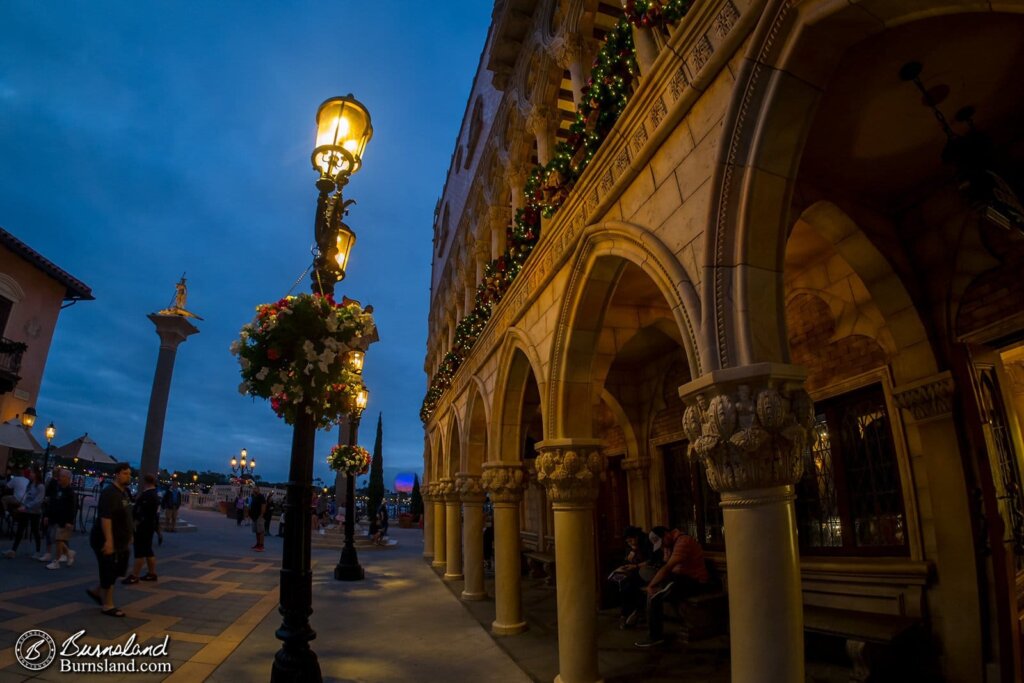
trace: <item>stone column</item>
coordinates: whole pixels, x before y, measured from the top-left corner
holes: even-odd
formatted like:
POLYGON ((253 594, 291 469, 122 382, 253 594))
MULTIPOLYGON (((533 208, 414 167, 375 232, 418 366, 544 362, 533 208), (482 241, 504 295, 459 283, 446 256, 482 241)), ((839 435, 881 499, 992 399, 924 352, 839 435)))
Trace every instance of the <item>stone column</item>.
POLYGON ((446 532, 446 563, 444 580, 457 580, 463 578, 462 569, 462 537, 461 500, 456 481, 452 479, 442 480, 442 492, 445 508, 446 532))
POLYGON ((732 683, 790 683, 804 680, 803 611, 793 490, 802 473, 803 453, 814 416, 813 403, 803 388, 804 370, 793 366, 769 363, 717 370, 679 388, 679 394, 687 406, 682 423, 690 443, 689 454, 704 463, 710 486, 720 493, 725 525, 729 599, 732 683))
POLYGON ((578 109, 582 103, 582 91, 586 81, 582 61, 582 47, 576 39, 569 39, 562 42, 553 56, 557 64, 564 70, 569 70, 574 103, 578 109))
POLYGON ((433 482, 425 484, 421 488, 421 494, 424 504, 424 523, 423 528, 424 548, 423 557, 431 560, 434 556, 434 532, 433 519, 434 497, 432 492, 433 488, 433 482))
POLYGON ((446 510, 443 495, 445 479, 435 483, 433 491, 434 495, 434 558, 431 566, 438 569, 445 569, 447 565, 446 558, 446 510))
POLYGON ((525 170, 518 169, 514 170, 510 170, 508 176, 508 180, 511 197, 513 216, 517 210, 524 207, 524 198, 523 194, 528 177, 528 173, 525 170))
POLYGON ((155 313, 147 316, 154 324, 160 340, 160 345, 149 405, 142 449, 140 472, 156 474, 159 472, 162 442, 167 406, 177 347, 189 336, 200 331, 184 317, 179 315, 163 315, 155 313))
POLYGON ((459 473, 456 479, 456 484, 463 507, 464 521, 462 542, 464 551, 463 572, 465 579, 464 589, 461 596, 463 600, 483 600, 487 598, 484 582, 483 559, 483 506, 485 494, 481 484, 481 476, 459 473))
POLYGON ((504 253, 506 246, 506 230, 509 220, 509 213, 507 208, 502 206, 490 206, 491 235, 491 258, 496 259, 504 253))
POLYGON ((636 54, 637 65, 639 69, 641 77, 648 74, 659 54, 659 48, 650 29, 633 26, 632 30, 636 54))
POLYGON ((545 488, 553 509, 555 545, 559 670, 556 683, 592 683, 599 680, 597 653, 597 597, 596 586, 594 509, 605 464, 598 440, 558 439, 539 442, 536 463, 537 479, 545 488))
POLYGON ((519 510, 526 481, 521 464, 497 463, 488 463, 483 466, 482 485, 489 492, 494 508, 495 562, 495 620, 492 624, 492 633, 496 635, 512 635, 526 631, 526 624, 522 617, 521 603, 520 544, 519 510))
POLYGON ((552 157, 554 149, 555 128, 558 122, 558 111, 548 107, 537 107, 531 111, 527 121, 527 128, 532 131, 536 139, 537 145, 538 161, 541 166, 546 165, 552 157))

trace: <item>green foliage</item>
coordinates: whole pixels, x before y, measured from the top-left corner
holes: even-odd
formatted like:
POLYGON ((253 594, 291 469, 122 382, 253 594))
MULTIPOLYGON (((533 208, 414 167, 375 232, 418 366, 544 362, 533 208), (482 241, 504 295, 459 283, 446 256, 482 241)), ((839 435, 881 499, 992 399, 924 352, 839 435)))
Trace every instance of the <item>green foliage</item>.
POLYGON ((370 477, 368 491, 368 515, 375 515, 380 506, 384 496, 383 462, 382 443, 382 413, 379 414, 370 470, 370 477))
POLYGON ((417 521, 423 514, 424 510, 424 502, 422 497, 418 475, 414 475, 414 484, 411 495, 410 512, 417 521))

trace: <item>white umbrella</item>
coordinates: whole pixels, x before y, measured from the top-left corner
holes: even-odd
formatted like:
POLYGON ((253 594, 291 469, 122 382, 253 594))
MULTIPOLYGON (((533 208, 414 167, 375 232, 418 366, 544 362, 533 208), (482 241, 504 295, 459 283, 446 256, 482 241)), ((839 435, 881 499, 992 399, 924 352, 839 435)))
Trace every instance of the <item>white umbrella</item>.
POLYGON ((101 449, 86 433, 77 439, 54 450, 54 455, 69 459, 77 458, 81 461, 87 461, 104 464, 112 464, 118 461, 101 449))
POLYGON ((13 449, 26 451, 39 452, 42 448, 39 443, 28 429, 23 426, 19 420, 16 418, 0 424, 0 446, 5 446, 13 449))

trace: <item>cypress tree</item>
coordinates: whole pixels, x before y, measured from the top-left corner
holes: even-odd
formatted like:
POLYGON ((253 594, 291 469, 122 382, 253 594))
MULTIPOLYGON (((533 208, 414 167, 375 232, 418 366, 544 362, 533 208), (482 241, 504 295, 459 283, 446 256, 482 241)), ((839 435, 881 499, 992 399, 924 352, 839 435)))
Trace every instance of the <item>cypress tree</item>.
POLYGON ((414 484, 411 495, 410 512, 413 516, 414 520, 418 521, 424 511, 424 506, 419 483, 418 475, 414 475, 414 484))
POLYGON ((382 437, 382 413, 379 413, 376 434, 372 456, 368 493, 369 502, 368 515, 375 516, 380 506, 384 496, 382 437))

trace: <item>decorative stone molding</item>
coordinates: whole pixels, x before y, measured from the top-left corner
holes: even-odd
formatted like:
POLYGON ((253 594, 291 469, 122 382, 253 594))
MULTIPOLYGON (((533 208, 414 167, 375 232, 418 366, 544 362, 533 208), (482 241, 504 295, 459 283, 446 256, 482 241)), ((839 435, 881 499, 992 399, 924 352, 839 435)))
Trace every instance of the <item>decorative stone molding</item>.
POLYGON ((637 458, 623 459, 620 465, 624 471, 635 471, 639 473, 647 472, 651 465, 651 457, 637 457, 637 458))
POLYGON ((481 476, 464 473, 460 473, 456 476, 455 485, 461 502, 478 505, 483 503, 485 498, 485 491, 482 485, 481 476))
POLYGON ((953 397, 955 385, 951 373, 947 371, 919 381, 895 387, 893 393, 895 401, 899 407, 910 412, 916 422, 938 419, 947 416, 952 412, 953 397))
POLYGON ((598 495, 600 483, 604 476, 605 459, 601 452, 602 443, 598 441, 562 440, 546 440, 537 444, 538 455, 535 462, 538 483, 544 485, 551 503, 582 503, 595 501, 598 495))
POLYGON ((423 498, 424 502, 431 503, 435 502, 434 490, 435 484, 431 482, 432 483, 427 483, 421 486, 421 497, 423 498))
POLYGON ((520 464, 496 463, 485 463, 482 468, 481 485, 489 494, 493 503, 509 503, 518 504, 522 499, 523 491, 527 483, 527 477, 523 468, 520 464))
POLYGON ((715 490, 723 493, 794 485, 801 477, 803 466, 803 454, 814 417, 812 400, 802 387, 804 372, 797 367, 764 363, 755 365, 716 371, 680 388, 679 393, 687 407, 683 419, 683 426, 689 440, 689 455, 701 459, 707 471, 709 483, 715 490))
POLYGON ((437 500, 444 503, 459 502, 458 493, 454 480, 450 479, 441 479, 437 484, 437 500))

